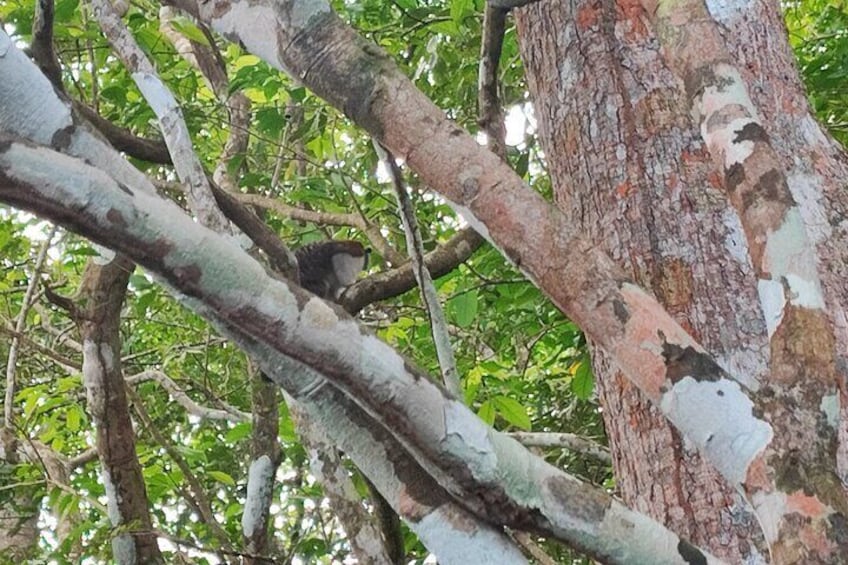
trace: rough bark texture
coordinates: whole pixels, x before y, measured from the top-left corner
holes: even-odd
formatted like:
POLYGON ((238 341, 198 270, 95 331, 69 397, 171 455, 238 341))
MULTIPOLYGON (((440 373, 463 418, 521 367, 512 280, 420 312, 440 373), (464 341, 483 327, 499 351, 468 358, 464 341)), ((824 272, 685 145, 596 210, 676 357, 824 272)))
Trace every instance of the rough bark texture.
MULTIPOLYGON (((257 371, 251 371, 250 382, 252 393, 252 417, 253 431, 251 435, 251 462, 267 457, 270 467, 268 476, 263 477, 267 483, 261 486, 267 494, 264 498, 259 516, 251 535, 244 532, 244 546, 251 555, 267 554, 277 551, 272 542, 274 536, 269 536, 270 517, 270 505, 273 500, 272 496, 276 472, 282 460, 282 453, 278 438, 279 414, 279 389, 257 371)), ((250 556, 245 558, 245 565, 257 565, 263 563, 262 559, 250 556)), ((251 475, 250 480, 257 479, 251 475)))
MULTIPOLYGON (((756 283, 737 217, 719 191, 720 180, 689 117, 684 92, 665 65, 639 3, 622 0, 612 3, 588 0, 571 3, 541 2, 516 11, 522 50, 558 205, 643 286, 652 290, 668 311, 732 373, 750 383, 767 376, 768 340, 756 293, 756 283)), ((760 530, 743 503, 702 459, 688 448, 660 415, 612 366, 608 357, 597 348, 594 353, 599 393, 612 446, 619 491, 631 507, 645 511, 704 548, 733 561, 754 556, 756 549, 747 541, 760 530)), ((820 230, 830 220, 830 238, 817 239, 829 307, 844 326, 845 286, 834 284, 846 269, 845 194, 837 195, 833 181, 824 184, 828 202, 814 202, 813 187, 792 185, 792 175, 815 172, 825 179, 844 178, 844 164, 837 150, 806 115, 807 108, 779 16, 772 6, 754 2, 756 16, 747 7, 744 25, 732 18, 722 23, 730 27, 730 45, 741 65, 758 78, 749 84, 778 150, 795 168, 788 173, 796 199, 812 213, 820 230), (812 134, 818 135, 817 148, 811 149, 812 134), (806 119, 805 128, 798 128, 798 119, 806 119)), ((846 351, 844 329, 841 350, 846 351)))
POLYGON ((107 503, 112 524, 126 528, 131 532, 118 535, 113 539, 113 556, 116 563, 164 563, 152 528, 144 480, 135 449, 135 436, 130 416, 121 366, 120 313, 130 275, 134 267, 126 257, 120 256, 103 265, 90 261, 83 276, 79 296, 79 309, 75 312, 82 339, 84 360, 83 374, 88 410, 95 422, 97 447, 108 499, 107 503))

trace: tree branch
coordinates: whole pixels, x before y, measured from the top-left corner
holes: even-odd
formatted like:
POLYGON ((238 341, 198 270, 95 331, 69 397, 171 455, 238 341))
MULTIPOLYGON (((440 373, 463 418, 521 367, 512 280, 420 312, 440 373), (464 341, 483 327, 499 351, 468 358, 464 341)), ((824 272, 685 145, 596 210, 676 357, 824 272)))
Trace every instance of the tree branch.
MULTIPOLYGON (((361 427, 363 422, 379 423, 370 433, 351 434, 351 429, 336 429, 334 438, 376 482, 388 471, 360 442, 373 442, 381 428, 403 451, 415 458, 427 475, 451 493, 452 499, 476 516, 520 529, 531 529, 556 537, 596 557, 614 562, 658 559, 658 551, 668 551, 662 559, 680 559, 678 548, 709 562, 715 558, 699 551, 644 515, 632 512, 602 491, 587 486, 534 456, 514 440, 494 431, 402 357, 339 310, 292 284, 267 277, 262 267, 229 241, 188 219, 177 206, 145 191, 136 192, 83 162, 43 148, 0 137, 0 200, 61 221, 75 232, 128 253, 179 293, 183 303, 207 318, 249 352, 265 372, 328 424, 361 427), (339 413, 340 402, 358 413, 339 413), (645 538, 657 541, 648 548, 642 542, 645 538), (577 532, 574 521, 588 524, 577 532)), ((439 545, 441 551, 451 552, 444 538, 424 540, 439 545)), ((395 509, 403 507, 397 492, 388 494, 395 509)), ((368 444, 385 456, 387 449, 368 444)), ((477 528, 477 544, 483 541, 477 528)))
MULTIPOLYGON (((397 268, 370 276, 357 282, 346 290, 339 301, 349 313, 356 313, 368 304, 400 295, 414 288, 416 283, 411 262, 406 262, 397 268)), ((445 275, 470 258, 473 253, 482 246, 485 240, 471 228, 463 228, 446 242, 424 256, 424 263, 434 279, 445 275)))
POLYGON ((449 335, 447 322, 433 280, 424 260, 424 248, 413 205, 403 181, 401 172, 393 156, 375 141, 374 146, 378 154, 387 166, 398 202, 398 207, 406 235, 407 247, 416 280, 421 292, 421 297, 429 318, 432 335, 444 383, 448 391, 457 398, 462 398, 462 392, 456 367, 456 363, 449 335))
POLYGON ((212 420, 220 420, 232 422, 251 422, 251 415, 230 406, 224 409, 219 409, 202 406, 198 404, 172 379, 162 371, 154 370, 147 370, 125 378, 127 384, 131 386, 137 386, 143 382, 154 381, 167 391, 173 399, 191 414, 200 418, 212 420))

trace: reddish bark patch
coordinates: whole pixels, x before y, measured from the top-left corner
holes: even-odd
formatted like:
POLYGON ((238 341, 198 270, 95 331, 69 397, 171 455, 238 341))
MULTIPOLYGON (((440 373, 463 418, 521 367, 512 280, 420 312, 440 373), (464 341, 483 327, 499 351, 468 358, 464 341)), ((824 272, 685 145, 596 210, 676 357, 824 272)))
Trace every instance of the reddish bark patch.
POLYGON ((707 179, 710 185, 715 188, 719 190, 723 190, 722 175, 717 171, 713 171, 708 175, 707 179))
POLYGON ((172 271, 180 284, 180 288, 185 288, 181 285, 188 285, 194 287, 200 279, 202 275, 202 270, 196 265, 192 264, 190 265, 177 267, 172 271))
MULTIPOLYGON (((617 7, 624 17, 630 23, 630 28, 627 33, 627 38, 631 40, 648 35, 648 30, 645 24, 645 9, 641 0, 618 0, 617 7)), ((650 1, 646 3, 655 7, 655 3, 650 1)))
MULTIPOLYGON (((835 364, 835 349, 834 338, 823 311, 787 305, 781 322, 774 334, 771 341, 772 366, 771 377, 772 382, 790 385, 806 383, 805 389, 815 382, 835 388, 838 382, 835 364)), ((811 401, 817 403, 822 390, 814 388, 809 391, 814 395, 811 401)))
POLYGON ((745 481, 748 492, 752 492, 756 490, 768 490, 772 488, 772 483, 769 477, 769 471, 764 458, 760 456, 749 465, 745 481))
POLYGON ((827 508, 816 496, 808 495, 801 491, 797 491, 787 496, 787 508, 790 510, 808 517, 816 517, 821 515, 827 508))
POLYGON ((106 214, 106 218, 113 224, 124 227, 128 224, 120 211, 114 208, 110 208, 106 214))
POLYGON ((598 20, 598 11, 596 5, 587 4, 581 7, 576 14, 575 20, 578 30, 585 30, 597 24, 598 20))

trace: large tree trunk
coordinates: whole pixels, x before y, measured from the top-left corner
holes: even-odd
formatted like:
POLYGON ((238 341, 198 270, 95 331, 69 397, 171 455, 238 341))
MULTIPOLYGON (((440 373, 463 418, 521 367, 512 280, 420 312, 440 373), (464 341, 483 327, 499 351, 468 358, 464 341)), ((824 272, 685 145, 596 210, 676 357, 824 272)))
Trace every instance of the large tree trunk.
MULTIPOLYGON (((721 179, 692 121, 681 85, 667 68, 652 30, 646 26, 647 17, 639 2, 582 0, 574 2, 538 2, 516 12, 522 53, 558 206, 644 287, 652 290, 665 307, 733 374, 753 384, 767 378, 769 354, 766 329, 756 292, 757 285, 736 214, 720 190, 721 179)), ((842 152, 811 118, 776 4, 756 3, 712 15, 728 28, 728 39, 777 151, 786 159, 791 191, 804 208, 806 225, 818 247, 829 310, 837 327, 838 351, 845 352, 848 261, 844 213, 848 196, 836 183, 847 171, 842 152)), ((698 454, 687 447, 670 425, 612 365, 608 356, 598 349, 593 350, 599 395, 613 452, 618 489, 630 507, 646 512, 694 542, 733 562, 754 557, 757 550, 749 541, 762 538, 750 508, 698 454)))

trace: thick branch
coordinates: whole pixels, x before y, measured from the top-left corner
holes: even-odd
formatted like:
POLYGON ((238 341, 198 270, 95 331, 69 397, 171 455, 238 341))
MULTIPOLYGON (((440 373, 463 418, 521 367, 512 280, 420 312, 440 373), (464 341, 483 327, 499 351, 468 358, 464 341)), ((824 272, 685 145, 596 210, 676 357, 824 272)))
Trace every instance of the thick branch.
MULTIPOLYGON (((0 200, 58 220, 82 235, 124 251, 180 293, 183 303, 215 322, 218 328, 248 350, 264 371, 296 398, 315 402, 334 389, 364 411, 359 417, 377 421, 461 504, 476 515, 520 529, 533 529, 556 537, 609 562, 658 561, 658 552, 665 552, 663 559, 680 559, 680 552, 714 563, 714 558, 697 550, 646 516, 634 513, 600 490, 593 490, 534 456, 518 443, 488 427, 471 412, 380 340, 363 329, 344 313, 296 286, 267 276, 261 266, 231 242, 189 220, 177 206, 143 191, 137 192, 84 163, 48 149, 8 140, 0 142, 0 200)), ((372 454, 352 450, 357 465, 373 466, 372 454)), ((339 415, 330 411, 324 421, 328 423, 339 415)))
POLYGON ((749 396, 651 296, 630 281, 608 255, 587 240, 578 227, 528 186, 508 166, 445 116, 386 56, 348 27, 325 5, 314 5, 302 0, 214 0, 198 3, 193 0, 174 0, 229 37, 238 37, 246 47, 275 67, 294 74, 315 93, 342 110, 418 174, 422 181, 445 197, 463 217, 524 272, 564 312, 613 357, 626 375, 733 485, 743 484, 772 438, 772 426, 752 412, 749 396), (277 22, 258 31, 253 22, 270 18, 277 22), (268 50, 267 45, 287 45, 285 50, 268 50), (739 443, 740 434, 750 440, 739 443))

